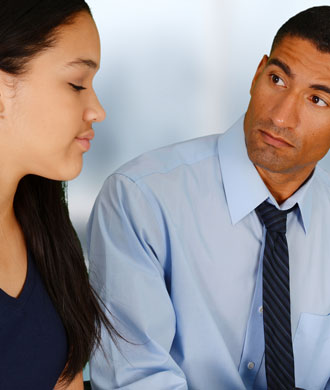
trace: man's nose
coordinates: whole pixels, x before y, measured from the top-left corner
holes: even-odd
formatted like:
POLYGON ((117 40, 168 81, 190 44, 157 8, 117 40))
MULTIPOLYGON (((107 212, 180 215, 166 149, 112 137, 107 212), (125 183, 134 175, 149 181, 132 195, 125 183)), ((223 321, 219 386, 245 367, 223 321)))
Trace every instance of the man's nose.
POLYGON ((283 92, 273 104, 274 104, 270 112, 270 116, 275 126, 283 128, 293 129, 296 128, 299 122, 299 111, 301 107, 300 105, 298 96, 293 93, 284 91, 283 92))

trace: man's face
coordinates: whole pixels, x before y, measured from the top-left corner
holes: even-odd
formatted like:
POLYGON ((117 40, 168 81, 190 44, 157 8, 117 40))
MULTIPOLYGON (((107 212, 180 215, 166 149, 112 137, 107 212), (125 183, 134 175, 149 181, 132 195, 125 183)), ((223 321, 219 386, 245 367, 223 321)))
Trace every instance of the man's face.
POLYGON ((295 37, 285 37, 273 51, 269 58, 264 56, 258 68, 252 83, 250 103, 245 117, 244 126, 245 138, 249 157, 258 169, 279 173, 297 173, 310 172, 318 161, 326 154, 330 146, 330 54, 318 51, 314 45, 308 41, 295 37))

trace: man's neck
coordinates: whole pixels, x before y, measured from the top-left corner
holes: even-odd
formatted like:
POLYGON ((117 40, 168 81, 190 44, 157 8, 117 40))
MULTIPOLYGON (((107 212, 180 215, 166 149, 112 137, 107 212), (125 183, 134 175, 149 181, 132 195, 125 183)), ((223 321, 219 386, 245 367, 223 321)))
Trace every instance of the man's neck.
POLYGON ((272 172, 268 170, 262 168, 258 166, 255 166, 260 176, 271 193, 279 205, 283 203, 287 199, 293 195, 310 177, 314 170, 315 166, 307 167, 303 170, 287 173, 282 173, 272 172))

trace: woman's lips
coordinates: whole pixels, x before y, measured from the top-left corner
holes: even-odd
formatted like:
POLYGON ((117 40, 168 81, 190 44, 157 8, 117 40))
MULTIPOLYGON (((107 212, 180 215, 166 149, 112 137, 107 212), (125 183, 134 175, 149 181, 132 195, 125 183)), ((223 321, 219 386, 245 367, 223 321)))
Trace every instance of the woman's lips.
POLYGON ((75 139, 81 146, 86 153, 90 148, 90 142, 94 137, 94 133, 93 129, 91 129, 86 132, 85 132, 78 137, 75 138, 75 139))
POLYGON ((78 138, 77 136, 76 140, 82 147, 86 153, 90 148, 90 139, 84 138, 78 138))
POLYGON ((262 130, 259 130, 262 136, 264 142, 270 145, 278 148, 283 147, 291 147, 294 145, 292 145, 286 141, 284 139, 273 136, 270 134, 262 130))

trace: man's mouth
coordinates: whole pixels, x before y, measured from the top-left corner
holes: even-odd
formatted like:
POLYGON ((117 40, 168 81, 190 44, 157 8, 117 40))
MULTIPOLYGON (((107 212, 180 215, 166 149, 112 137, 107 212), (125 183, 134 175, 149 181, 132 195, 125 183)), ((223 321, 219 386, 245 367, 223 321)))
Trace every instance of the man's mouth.
POLYGON ((283 147, 293 147, 293 145, 286 140, 280 137, 273 135, 270 133, 260 129, 258 130, 260 131, 263 141, 266 143, 270 145, 278 148, 283 147))

